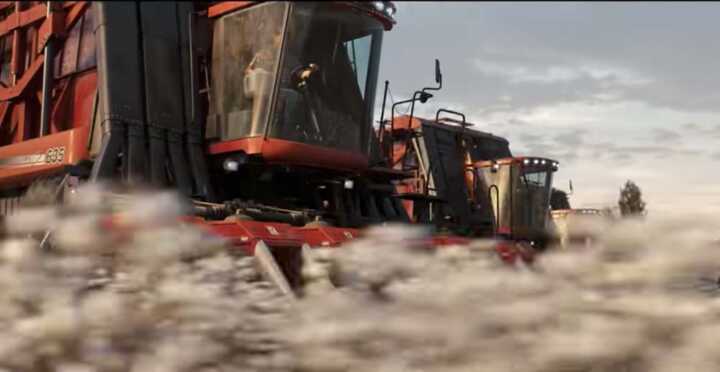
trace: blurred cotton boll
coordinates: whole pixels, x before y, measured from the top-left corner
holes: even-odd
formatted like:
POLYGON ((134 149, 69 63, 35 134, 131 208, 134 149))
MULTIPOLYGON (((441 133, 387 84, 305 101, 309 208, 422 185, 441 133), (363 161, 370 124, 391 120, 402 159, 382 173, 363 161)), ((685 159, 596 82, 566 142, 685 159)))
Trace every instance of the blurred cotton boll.
POLYGON ((14 214, 7 216, 5 223, 6 231, 11 234, 24 234, 41 233, 51 229, 55 226, 59 219, 58 210, 51 207, 31 207, 17 210, 14 214))
POLYGON ((73 216, 67 217, 60 221, 52 233, 53 243, 61 250, 67 253, 86 254, 94 254, 106 252, 108 247, 107 237, 100 229, 100 216, 94 213, 81 216, 73 216))
POLYGON ((181 215, 185 211, 185 207, 177 194, 170 192, 164 192, 155 194, 132 194, 125 203, 120 214, 122 222, 135 226, 147 226, 162 223, 170 223, 181 215))
POLYGON ((106 200, 107 196, 106 189, 102 184, 92 183, 84 184, 75 189, 65 193, 64 198, 64 208, 69 210, 81 212, 96 212, 103 208, 107 207, 106 200))
POLYGON ((16 267, 37 264, 37 258, 38 251, 36 242, 30 239, 11 239, 3 242, 0 246, 0 255, 3 263, 11 267, 16 267))
POLYGON ((592 235, 590 241, 543 253, 531 269, 506 266, 496 256, 492 239, 436 249, 429 249, 426 228, 391 224, 368 229, 364 236, 337 248, 303 250, 305 291, 293 302, 258 272, 255 258, 229 246, 228 242, 178 221, 184 209, 181 199, 170 193, 129 195, 119 202, 99 188, 88 190, 88 202, 77 199, 62 206, 22 210, 16 219, 8 221, 14 236, 0 242, 0 371, 29 371, 307 371, 525 371, 648 372, 653 371, 720 370, 720 362, 714 342, 720 310, 716 281, 720 266, 720 250, 714 238, 716 225, 685 219, 657 221, 632 220, 583 226, 582 235, 592 235), (51 230, 50 246, 41 250, 36 234, 51 230))
POLYGON ((610 225, 589 222, 583 234, 595 236, 590 246, 571 245, 569 249, 552 251, 542 255, 533 271, 523 271, 504 266, 487 253, 492 244, 473 243, 468 247, 449 247, 430 256, 413 251, 411 243, 398 237, 403 230, 391 230, 393 244, 402 247, 386 254, 391 245, 376 237, 382 236, 381 229, 374 230, 375 238, 355 241, 351 253, 339 248, 327 256, 328 264, 347 280, 355 290, 329 293, 300 303, 298 327, 286 330, 301 370, 359 370, 487 371, 504 370, 546 371, 654 371, 666 361, 674 367, 663 366, 663 370, 683 370, 683 361, 707 371, 719 369, 720 361, 705 334, 697 331, 699 324, 711 324, 719 315, 717 301, 693 288, 703 273, 720 268, 720 258, 707 230, 689 225, 675 225, 672 229, 651 221, 629 220, 610 225), (373 285, 380 277, 384 284, 383 297, 373 296, 373 285), (673 351, 677 346, 686 350, 677 356, 673 351), (705 344, 694 348, 696 342, 705 344))

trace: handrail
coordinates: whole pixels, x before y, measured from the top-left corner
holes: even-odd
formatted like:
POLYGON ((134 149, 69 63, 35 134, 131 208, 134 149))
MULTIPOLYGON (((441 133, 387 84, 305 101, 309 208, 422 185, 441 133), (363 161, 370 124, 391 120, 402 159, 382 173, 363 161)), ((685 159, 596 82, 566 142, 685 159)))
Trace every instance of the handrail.
MULTIPOLYGON (((399 105, 403 104, 412 103, 411 109, 411 113, 408 122, 408 130, 412 130, 412 122, 414 110, 414 101, 421 100, 425 101, 433 95, 420 91, 414 91, 412 98, 394 103, 391 108, 390 131, 390 139, 392 140, 394 136, 394 130, 395 108, 399 105)), ((393 166, 394 156, 394 151, 393 147, 394 141, 391 141, 388 155, 390 166, 393 166)))
POLYGON ((462 113, 447 109, 441 108, 436 111, 436 116, 435 121, 438 122, 440 121, 440 113, 444 112, 445 113, 453 114, 461 117, 462 121, 461 126, 464 128, 468 126, 466 120, 466 116, 462 113))
POLYGON ((500 220, 500 210, 499 205, 500 207, 499 198, 499 189, 496 184, 492 184, 488 189, 488 199, 492 204, 492 196, 491 194, 493 189, 495 190, 496 194, 496 210, 494 224, 493 235, 496 236, 498 232, 499 228, 500 220))

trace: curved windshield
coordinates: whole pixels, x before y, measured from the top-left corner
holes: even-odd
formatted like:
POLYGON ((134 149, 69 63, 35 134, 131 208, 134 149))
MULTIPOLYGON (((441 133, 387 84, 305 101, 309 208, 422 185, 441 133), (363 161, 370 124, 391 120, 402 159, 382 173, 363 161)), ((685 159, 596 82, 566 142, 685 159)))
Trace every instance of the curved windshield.
POLYGON ((509 233, 512 220, 511 212, 512 198, 511 192, 512 188, 512 167, 508 164, 503 164, 495 168, 489 166, 476 169, 477 181, 475 195, 475 199, 481 210, 485 211, 487 217, 491 219, 495 227, 496 232, 501 233, 509 233))
POLYGON ((482 210, 486 211, 495 223, 497 232, 511 235, 517 238, 530 238, 543 230, 547 219, 552 178, 552 169, 548 166, 525 166, 515 163, 509 164, 499 164, 495 169, 491 166, 477 168, 476 201, 482 210))
POLYGON ((210 113, 208 120, 208 136, 227 140, 264 135, 267 124, 283 32, 283 24, 288 4, 270 3, 258 5, 224 16, 216 21, 214 25, 212 64, 212 85, 210 113))
POLYGON ((552 169, 548 166, 543 166, 521 165, 517 165, 517 180, 515 189, 514 208, 516 217, 513 222, 516 230, 520 232, 528 228, 528 233, 544 228, 548 212, 551 187, 552 169))
POLYGON ((280 72, 280 78, 270 135, 278 138, 364 153, 369 138, 378 67, 383 29, 381 23, 372 17, 361 15, 346 8, 324 3, 298 2, 293 3, 288 23, 280 72))

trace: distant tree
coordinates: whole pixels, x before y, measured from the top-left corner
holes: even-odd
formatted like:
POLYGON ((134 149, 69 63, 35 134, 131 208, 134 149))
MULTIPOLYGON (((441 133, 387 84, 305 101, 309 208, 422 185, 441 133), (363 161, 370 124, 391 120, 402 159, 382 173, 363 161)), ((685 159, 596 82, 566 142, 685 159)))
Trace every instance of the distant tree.
POLYGON ((552 188, 550 203, 552 210, 567 209, 571 209, 567 194, 566 192, 558 189, 552 188))
POLYGON ((640 188, 632 181, 628 180, 620 192, 620 197, 618 203, 620 211, 622 217, 637 216, 641 216, 645 215, 645 203, 642 199, 642 193, 640 188))

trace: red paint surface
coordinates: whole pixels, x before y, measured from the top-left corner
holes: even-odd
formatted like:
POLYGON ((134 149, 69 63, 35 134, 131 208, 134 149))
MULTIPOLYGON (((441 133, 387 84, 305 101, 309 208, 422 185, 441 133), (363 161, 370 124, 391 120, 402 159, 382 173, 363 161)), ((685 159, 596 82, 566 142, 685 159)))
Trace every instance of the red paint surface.
POLYGON ((272 138, 254 137, 214 143, 209 146, 209 154, 219 154, 243 151, 249 155, 260 155, 266 161, 270 163, 276 163, 326 168, 340 170, 360 171, 368 168, 368 160, 366 156, 360 153, 351 152, 338 150, 291 141, 272 138))
POLYGON ((323 226, 321 227, 309 227, 297 228, 296 230, 302 237, 303 241, 307 243, 312 247, 337 247, 348 241, 352 240, 360 236, 360 230, 349 228, 341 228, 335 227, 323 226))

